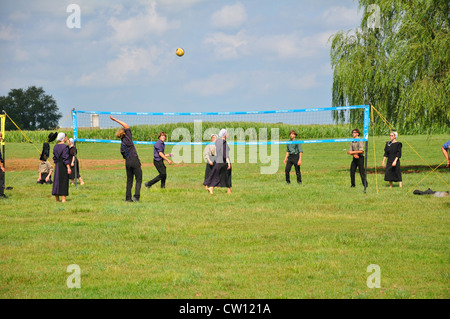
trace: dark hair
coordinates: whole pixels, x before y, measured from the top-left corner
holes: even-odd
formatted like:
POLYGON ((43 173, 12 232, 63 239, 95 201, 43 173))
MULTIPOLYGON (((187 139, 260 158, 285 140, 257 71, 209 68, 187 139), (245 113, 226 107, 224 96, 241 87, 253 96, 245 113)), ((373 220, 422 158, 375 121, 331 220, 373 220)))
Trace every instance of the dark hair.
POLYGON ((158 136, 158 140, 162 135, 163 137, 163 135, 167 137, 167 134, 163 131, 161 131, 158 136))
POLYGON ((296 131, 295 130, 291 130, 289 133, 289 137, 292 133, 293 134, 296 136, 298 135, 296 131))
POLYGON ((359 129, 356 128, 352 130, 352 134, 354 132, 358 133, 359 136, 360 134, 360 133, 359 129))

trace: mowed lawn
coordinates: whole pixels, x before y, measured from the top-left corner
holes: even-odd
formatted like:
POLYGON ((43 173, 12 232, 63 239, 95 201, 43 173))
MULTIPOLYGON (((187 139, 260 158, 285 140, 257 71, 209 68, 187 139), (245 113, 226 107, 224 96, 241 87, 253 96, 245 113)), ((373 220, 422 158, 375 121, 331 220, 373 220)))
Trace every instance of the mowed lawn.
MULTIPOLYGON (((403 144, 402 164, 404 187, 389 189, 380 165, 387 136, 375 138, 377 175, 374 168, 374 146, 370 137, 368 159, 369 173, 368 178, 369 186, 365 195, 357 172, 357 188, 350 188, 349 170, 351 157, 345 153, 350 143, 303 144, 302 186, 296 185, 293 168, 291 178, 294 183, 286 185, 284 181, 284 163, 285 146, 280 146, 278 153, 279 168, 276 174, 261 174, 260 169, 269 163, 233 163, 233 194, 227 195, 225 189, 216 189, 212 197, 202 186, 205 164, 176 164, 168 166, 167 189, 160 189, 159 183, 150 189, 142 188, 141 202, 125 203, 125 171, 118 145, 79 143, 78 149, 84 186, 71 186, 67 204, 56 203, 49 185, 36 185, 39 151, 31 144, 7 144, 6 184, 14 189, 6 191, 8 198, 0 201, 0 298, 302 298, 449 298, 450 244, 449 219, 450 197, 417 196, 413 194, 413 189, 449 191, 450 171, 443 166, 433 173, 426 163, 434 168, 444 160, 440 148, 449 136, 435 136, 406 136, 399 139, 403 144), (67 266, 77 264, 81 271, 81 288, 69 289, 66 282, 71 273, 67 272, 67 266), (367 279, 374 273, 367 271, 369 265, 379 265, 381 288, 368 288, 367 279), (7 166, 14 162, 23 164, 23 168, 7 166)), ((152 163, 153 147, 137 145, 137 149, 143 166, 144 183, 157 175, 152 163)))

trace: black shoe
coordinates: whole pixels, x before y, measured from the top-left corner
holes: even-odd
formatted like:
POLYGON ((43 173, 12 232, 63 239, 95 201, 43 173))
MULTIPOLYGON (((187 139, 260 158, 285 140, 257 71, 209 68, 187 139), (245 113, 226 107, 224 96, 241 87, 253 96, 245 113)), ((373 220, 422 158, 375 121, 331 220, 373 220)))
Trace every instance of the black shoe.
POLYGON ((146 188, 150 189, 152 185, 149 184, 149 182, 147 182, 144 184, 146 188))
POLYGON ((131 201, 134 202, 139 202, 139 199, 134 196, 133 197, 131 201))
POLYGON ((286 181, 286 184, 289 185, 291 184, 290 181, 286 181))
POLYGON ((133 200, 131 199, 127 199, 124 201, 129 202, 133 202, 133 200))
POLYGON ((351 185, 351 188, 354 188, 355 186, 356 185, 351 185))
POLYGON ((6 198, 8 197, 4 194, 0 194, 0 198, 6 198))

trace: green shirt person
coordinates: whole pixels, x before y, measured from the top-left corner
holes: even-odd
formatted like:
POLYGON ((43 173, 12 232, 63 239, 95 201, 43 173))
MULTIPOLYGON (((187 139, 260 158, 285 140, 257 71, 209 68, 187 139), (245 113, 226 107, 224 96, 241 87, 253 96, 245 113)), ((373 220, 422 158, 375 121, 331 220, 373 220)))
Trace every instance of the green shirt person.
MULTIPOLYGON (((284 161, 285 166, 285 173, 286 183, 290 185, 290 173, 292 166, 294 166, 297 178, 297 182, 300 186, 302 182, 300 168, 302 162, 302 158, 303 152, 301 144, 287 144, 287 149, 284 161)), ((294 142, 298 134, 294 129, 289 132, 290 140, 294 142)))

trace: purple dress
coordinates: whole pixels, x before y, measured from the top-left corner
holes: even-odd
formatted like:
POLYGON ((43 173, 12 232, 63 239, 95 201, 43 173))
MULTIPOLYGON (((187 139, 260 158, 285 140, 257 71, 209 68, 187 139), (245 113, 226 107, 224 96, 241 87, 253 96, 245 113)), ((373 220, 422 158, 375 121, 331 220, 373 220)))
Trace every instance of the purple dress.
POLYGON ((69 191, 69 178, 66 164, 67 165, 70 165, 69 157, 69 147, 65 144, 56 144, 53 149, 53 153, 54 157, 53 158, 55 165, 54 177, 54 181, 52 191, 52 195, 68 196, 69 194, 68 189, 69 191))

